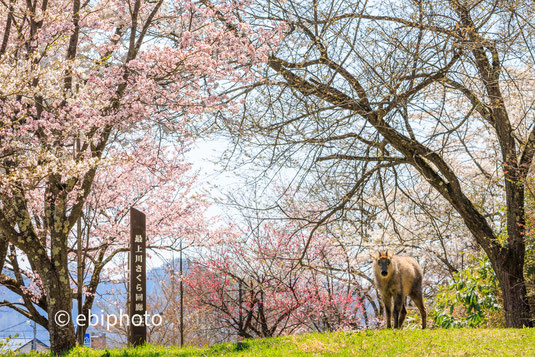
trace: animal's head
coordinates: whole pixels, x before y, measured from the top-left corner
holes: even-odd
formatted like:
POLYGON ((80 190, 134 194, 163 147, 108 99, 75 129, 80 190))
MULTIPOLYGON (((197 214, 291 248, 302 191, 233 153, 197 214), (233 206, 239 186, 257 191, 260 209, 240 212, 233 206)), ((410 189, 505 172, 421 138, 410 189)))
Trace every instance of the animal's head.
POLYGON ((385 250, 387 251, 377 251, 379 252, 374 255, 375 262, 377 265, 379 269, 380 274, 384 277, 385 277, 389 276, 392 271, 392 260, 393 254, 391 251, 385 250))

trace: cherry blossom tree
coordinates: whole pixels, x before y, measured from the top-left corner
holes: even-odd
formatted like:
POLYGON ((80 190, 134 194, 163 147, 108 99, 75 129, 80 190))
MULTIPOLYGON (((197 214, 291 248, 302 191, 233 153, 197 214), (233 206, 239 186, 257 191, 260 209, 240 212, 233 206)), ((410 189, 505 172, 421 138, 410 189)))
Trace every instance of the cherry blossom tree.
MULTIPOLYGON (((235 109, 228 98, 213 94, 211 89, 226 78, 243 83, 254 77, 246 65, 267 60, 268 43, 277 43, 277 33, 265 30, 261 35, 241 25, 239 13, 246 4, 234 1, 218 2, 211 7, 198 7, 191 1, 104 0, 100 1, 12 1, 0 3, 0 102, 0 243, 3 264, 8 245, 14 246, 11 252, 24 254, 43 293, 39 302, 48 315, 48 323, 37 317, 50 331, 52 352, 58 353, 71 348, 76 341, 72 321, 65 326, 56 325, 53 317, 60 311, 71 312, 73 296, 69 268, 72 247, 71 232, 87 205, 98 180, 102 186, 109 182, 108 193, 129 192, 128 183, 142 196, 145 184, 153 179, 168 193, 174 190, 164 185, 157 175, 143 177, 143 163, 150 172, 149 160, 166 160, 167 147, 153 144, 174 136, 187 136, 186 124, 192 119, 212 110, 235 109), (230 32, 216 20, 216 13, 249 35, 247 40, 230 32), (124 160, 131 161, 132 178, 127 182, 117 182, 113 190, 112 176, 127 175, 129 169, 124 160), (101 168, 107 168, 105 178, 101 168)), ((124 214, 124 206, 110 216, 105 195, 96 194, 91 204, 99 202, 103 205, 96 217, 116 223, 89 233, 87 259, 96 259, 91 270, 98 275, 100 253, 105 259, 115 240, 124 239, 110 234, 121 234, 119 222, 124 214), (95 250, 98 241, 104 245, 95 250), (99 238, 92 241, 93 233, 99 238)), ((160 169, 162 174, 180 174, 181 168, 160 169)), ((133 203, 130 195, 122 203, 133 203)), ((121 196, 114 202, 119 205, 121 196)))
MULTIPOLYGON (((118 254, 126 254, 129 250, 129 208, 135 206, 143 210, 148 216, 147 247, 151 255, 179 249, 179 240, 185 247, 200 243, 208 236, 207 223, 203 218, 207 202, 202 196, 193 192, 195 175, 189 175, 190 165, 177 157, 186 147, 186 142, 166 149, 161 142, 145 141, 142 144, 138 142, 129 155, 124 146, 122 161, 100 167, 93 183, 93 188, 86 201, 82 215, 83 256, 84 268, 84 284, 81 288, 77 286, 77 240, 74 234, 70 235, 68 245, 68 262, 71 285, 76 287, 76 293, 82 293, 85 298, 82 313, 87 316, 95 300, 100 282, 111 282, 128 277, 120 273, 128 271, 123 259, 117 259, 118 254), (150 156, 155 152, 153 145, 159 145, 161 150, 167 151, 166 155, 150 156)), ((12 307, 48 329, 49 319, 43 316, 35 309, 34 304, 47 312, 46 294, 39 276, 28 269, 28 258, 23 251, 13 248, 5 266, 1 283, 22 297, 24 303, 20 304, 16 301, 3 301, 3 305, 12 307)), ((87 325, 83 325, 76 330, 77 335, 85 333, 87 325)))
POLYGON ((306 239, 305 235, 294 235, 292 224, 285 225, 272 223, 265 223, 253 230, 242 234, 229 235, 226 240, 215 246, 199 261, 193 263, 185 278, 188 297, 197 308, 207 308, 214 312, 214 323, 219 329, 240 338, 269 337, 308 331, 320 331, 357 328, 361 326, 363 296, 359 290, 358 285, 344 279, 331 270, 331 276, 313 268, 320 264, 324 266, 337 261, 339 256, 335 246, 326 239, 320 244, 315 244, 309 248, 305 265, 299 263, 299 257, 302 253, 306 239))

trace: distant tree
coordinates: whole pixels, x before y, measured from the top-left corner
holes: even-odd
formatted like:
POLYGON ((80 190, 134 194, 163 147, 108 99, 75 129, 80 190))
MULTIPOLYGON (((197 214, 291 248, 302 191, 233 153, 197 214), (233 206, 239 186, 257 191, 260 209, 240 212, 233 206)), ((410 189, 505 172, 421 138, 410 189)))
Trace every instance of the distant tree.
POLYGON ((307 331, 320 331, 357 328, 364 325, 362 313, 363 297, 357 285, 343 279, 334 272, 329 275, 313 269, 316 264, 328 265, 336 261, 337 255, 335 246, 326 241, 310 247, 307 257, 308 267, 301 266, 298 259, 304 248, 305 240, 303 235, 292 236, 293 227, 267 223, 244 235, 228 236, 225 241, 214 247, 201 260, 193 263, 185 279, 188 297, 196 308, 207 308, 214 313, 213 324, 220 329, 240 338, 269 337, 307 331))
MULTIPOLYGON (((160 313, 163 318, 163 323, 159 326, 151 327, 149 337, 150 343, 165 345, 181 345, 181 319, 180 282, 188 274, 189 266, 189 261, 183 260, 183 277, 179 271, 179 260, 175 259, 164 266, 163 273, 155 278, 155 291, 149 298, 148 303, 152 311, 160 313)), ((189 346, 204 346, 224 342, 228 334, 219 329, 215 321, 218 315, 215 311, 208 306, 195 306, 188 290, 183 283, 183 334, 184 339, 183 344, 189 346)))

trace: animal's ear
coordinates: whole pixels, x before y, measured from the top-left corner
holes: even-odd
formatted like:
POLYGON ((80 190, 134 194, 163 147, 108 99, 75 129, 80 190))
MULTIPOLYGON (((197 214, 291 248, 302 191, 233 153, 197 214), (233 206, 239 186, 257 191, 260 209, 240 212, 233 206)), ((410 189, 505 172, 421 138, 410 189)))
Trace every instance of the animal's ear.
POLYGON ((387 257, 391 259, 393 256, 393 252, 391 251, 386 251, 386 253, 387 257))
POLYGON ((380 254, 382 253, 378 252, 374 254, 373 253, 372 257, 374 260, 378 260, 380 256, 380 254))

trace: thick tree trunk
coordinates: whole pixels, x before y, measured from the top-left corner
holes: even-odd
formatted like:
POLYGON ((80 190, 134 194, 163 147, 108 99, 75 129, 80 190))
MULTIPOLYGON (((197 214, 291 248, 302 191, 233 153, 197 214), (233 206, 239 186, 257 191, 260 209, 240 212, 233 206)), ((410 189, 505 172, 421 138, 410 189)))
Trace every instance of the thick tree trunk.
MULTIPOLYGON (((76 345, 76 341, 75 337, 74 328, 72 321, 65 326, 61 326, 55 323, 54 318, 52 317, 49 320, 49 328, 48 328, 50 336, 50 348, 53 353, 58 355, 63 353, 71 349, 76 345)), ((54 311, 49 309, 50 313, 49 316, 57 316, 55 315, 60 309, 54 311)))
POLYGON ((510 250, 510 254, 503 254, 497 257, 496 264, 493 263, 503 296, 503 302, 505 313, 505 319, 506 327, 512 328, 533 327, 534 318, 531 316, 530 307, 528 301, 523 269, 524 265, 523 252, 519 254, 512 254, 510 250))
MULTIPOLYGON (((48 276, 49 280, 49 284, 45 284, 45 289, 47 293, 48 315, 48 329, 50 337, 50 349, 55 354, 60 354, 69 350, 75 346, 76 342, 72 313, 72 291, 69 285, 61 283, 62 279, 53 273, 48 276)), ((68 277, 66 281, 68 282, 68 277)))

